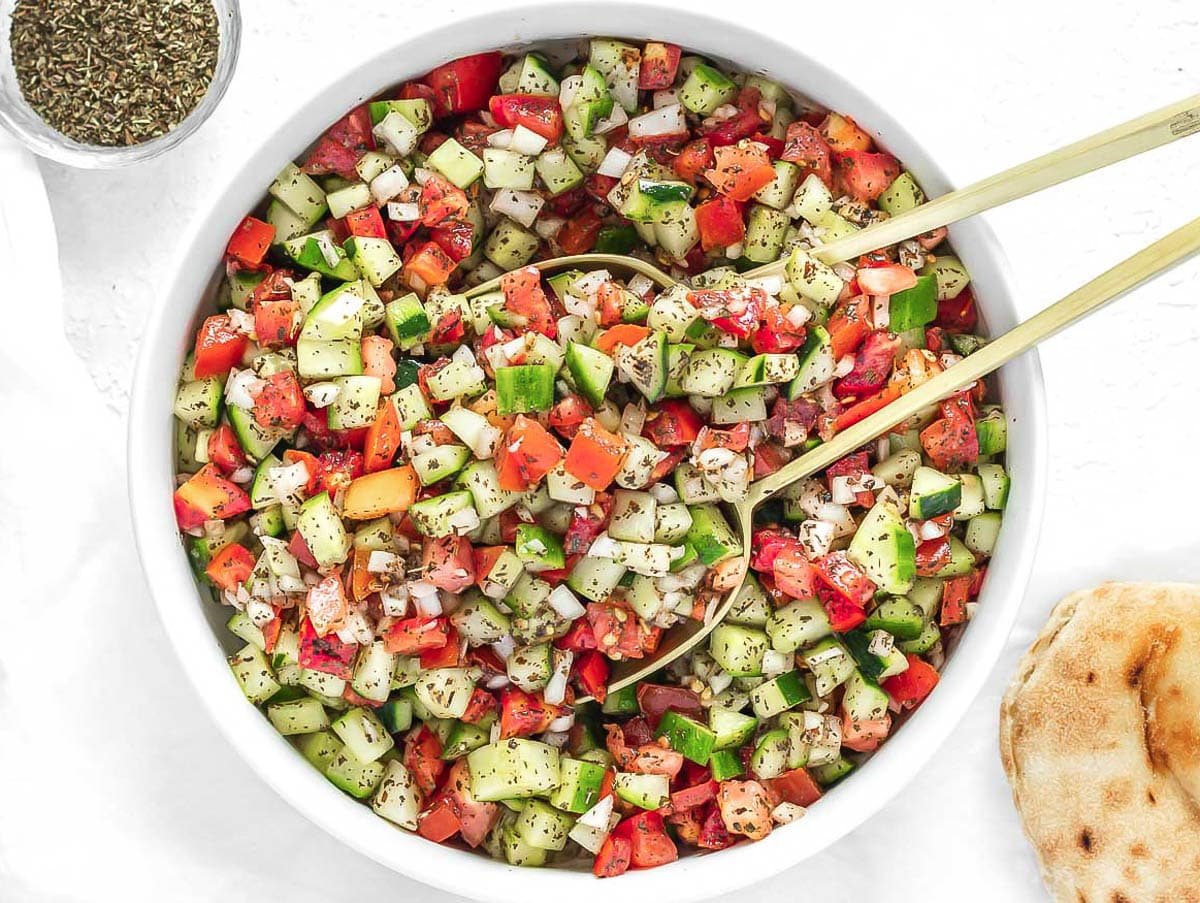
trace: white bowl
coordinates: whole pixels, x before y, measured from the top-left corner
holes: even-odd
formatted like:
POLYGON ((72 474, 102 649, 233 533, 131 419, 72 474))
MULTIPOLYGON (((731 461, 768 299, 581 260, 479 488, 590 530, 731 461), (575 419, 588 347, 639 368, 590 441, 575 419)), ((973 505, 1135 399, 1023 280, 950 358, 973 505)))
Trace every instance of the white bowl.
MULTIPOLYGON (((228 612, 200 600, 173 518, 172 396, 180 364, 210 289, 228 236, 245 212, 256 204, 283 163, 297 157, 324 127, 376 92, 464 54, 540 40, 597 34, 667 40, 771 76, 824 105, 856 117, 936 195, 950 187, 934 161, 891 116, 840 76, 768 37, 733 23, 675 9, 607 2, 570 2, 473 16, 419 36, 337 78, 248 154, 240 175, 220 192, 183 247, 181 261, 146 332, 132 397, 129 458, 132 511, 141 560, 169 636, 189 676, 220 729, 265 781, 311 820, 352 847, 403 874, 471 898, 521 903, 535 896, 581 902, 610 897, 615 887, 582 871, 518 869, 402 832, 332 786, 243 698, 224 660, 233 640, 222 627, 228 612)), ((616 893, 668 903, 709 897, 751 884, 813 855, 869 818, 923 767, 965 712, 996 661, 1017 614, 1032 563, 1044 495, 1044 401, 1040 365, 1032 353, 1006 366, 998 378, 1010 425, 1008 460, 1014 482, 1003 530, 976 615, 948 660, 940 686, 876 756, 809 810, 806 817, 759 842, 621 877, 616 893)), ((952 226, 952 242, 970 270, 989 328, 1002 332, 1017 323, 1006 268, 995 237, 981 221, 952 226)))

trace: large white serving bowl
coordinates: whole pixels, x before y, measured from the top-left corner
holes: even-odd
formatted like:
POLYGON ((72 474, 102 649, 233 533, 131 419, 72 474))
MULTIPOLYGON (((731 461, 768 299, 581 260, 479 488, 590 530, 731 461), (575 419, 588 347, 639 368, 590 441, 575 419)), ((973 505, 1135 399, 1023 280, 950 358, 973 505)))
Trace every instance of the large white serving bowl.
MULTIPOLYGON (((518 869, 452 847, 435 845, 396 828, 333 787, 243 698, 224 659, 236 642, 223 628, 229 612, 201 600, 173 519, 172 401, 178 370, 200 318, 207 312, 226 239, 245 212, 256 204, 281 166, 299 155, 327 125, 376 92, 452 58, 487 49, 565 37, 604 35, 666 40, 770 76, 826 106, 853 115, 908 166, 933 196, 950 189, 943 172, 899 123, 846 79, 769 37, 725 20, 675 9, 610 2, 571 2, 502 11, 464 19, 400 43, 388 53, 355 66, 302 105, 279 131, 261 137, 236 178, 221 190, 184 244, 180 262, 147 329, 134 387, 129 437, 131 504, 140 557, 164 624, 181 662, 219 728, 265 781, 308 818, 355 849, 404 875, 478 900, 523 902, 535 897, 584 903, 617 894, 667 903, 703 899, 751 884, 814 855, 870 817, 919 771, 960 720, 995 663, 1016 616, 1029 575, 1042 512, 1045 438, 1043 386, 1037 357, 1031 353, 1005 366, 998 379, 1010 424, 1008 454, 1013 486, 1003 529, 975 617, 950 655, 939 688, 879 752, 797 821, 760 842, 623 876, 617 888, 582 871, 518 869)), ((1004 257, 991 231, 978 220, 951 227, 952 242, 970 270, 988 327, 995 332, 1009 329, 1017 322, 1004 257)))

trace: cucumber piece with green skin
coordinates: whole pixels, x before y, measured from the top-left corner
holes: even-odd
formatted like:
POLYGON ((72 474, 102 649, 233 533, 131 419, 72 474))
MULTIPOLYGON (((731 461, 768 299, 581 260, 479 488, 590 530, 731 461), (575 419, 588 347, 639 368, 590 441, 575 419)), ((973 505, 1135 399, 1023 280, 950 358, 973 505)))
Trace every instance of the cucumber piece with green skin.
POLYGON ((269 193, 279 201, 301 221, 310 227, 321 219, 327 208, 325 193, 316 182, 293 163, 289 162, 278 175, 269 189, 269 193))
POLYGON ((686 505, 681 502, 666 504, 659 503, 656 507, 654 531, 652 541, 658 543, 675 544, 684 540, 692 525, 692 514, 686 505))
POLYGON ((862 568, 880 591, 903 596, 910 588, 916 575, 916 548, 915 541, 897 510, 888 502, 878 502, 867 514, 859 525, 847 551, 848 557, 862 568))
POLYGON ((714 734, 714 750, 737 749, 750 739, 758 725, 758 721, 755 717, 714 704, 709 710, 709 725, 714 734))
POLYGON ((933 263, 926 266, 920 270, 919 275, 931 275, 935 277, 937 284, 937 300, 948 300, 957 297, 970 281, 970 276, 958 257, 949 255, 937 257, 933 263))
POLYGON ((589 810, 598 800, 606 769, 597 763, 569 757, 560 757, 560 786, 552 792, 548 798, 550 805, 567 812, 580 814, 589 810))
POLYGON ((535 573, 543 571, 561 569, 566 562, 562 543, 560 538, 541 526, 525 524, 521 524, 517 528, 514 546, 517 557, 520 558, 527 570, 535 573))
POLYGON ((626 714, 635 714, 641 711, 637 698, 635 685, 629 685, 617 691, 608 693, 601 707, 601 711, 605 714, 621 715, 626 714))
POLYGON ((655 733, 655 737, 665 737, 672 748, 689 760, 699 765, 706 765, 710 755, 716 745, 717 735, 710 727, 695 719, 672 710, 667 710, 663 714, 655 733))
POLYGON ((333 722, 332 729, 345 745, 347 750, 358 760, 364 763, 373 762, 395 746, 391 735, 372 710, 362 707, 354 707, 345 712, 333 722))
POLYGON ((349 555, 351 540, 327 492, 323 492, 305 501, 301 506, 297 522, 297 529, 315 559, 323 569, 343 563, 349 555))
POLYGON ((796 376, 789 385, 787 392, 789 400, 795 400, 805 393, 810 392, 831 381, 837 364, 833 357, 831 336, 823 326, 811 325, 806 340, 799 353, 800 368, 796 376))
POLYGON ((765 389, 761 387, 750 387, 731 390, 721 397, 714 399, 710 416, 711 422, 716 425, 725 425, 745 422, 750 423, 766 421, 768 417, 765 389))
POLYGON ((609 559, 594 557, 583 557, 577 563, 567 579, 567 584, 573 591, 591 601, 602 601, 617 587, 627 570, 625 566, 609 559))
MULTIPOLYGON (((791 221, 789 216, 784 211, 760 204, 755 204, 751 208, 743 241, 743 257, 755 264, 769 263, 778 260, 784 244, 787 230, 791 221)), ((794 165, 779 161, 776 165, 777 169, 781 165, 796 169, 794 165)))
POLYGON ((878 681, 885 668, 885 660, 870 650, 871 638, 868 632, 862 628, 858 628, 839 635, 840 641, 849 654, 859 671, 866 677, 878 681))
POLYGON ((593 248, 593 252, 625 255, 629 254, 638 244, 638 236, 636 230, 631 226, 618 225, 602 227, 597 235, 596 243, 593 248))
POLYGON ((300 236, 282 243, 282 247, 286 255, 299 266, 327 277, 345 282, 353 281, 360 278, 359 269, 348 258, 344 249, 334 241, 333 233, 328 230, 322 230, 318 232, 300 236), (322 249, 323 244, 333 249, 333 254, 338 263, 332 266, 328 262, 322 249))
POLYGON ((332 380, 339 390, 337 395, 327 408, 327 424, 330 430, 347 430, 368 427, 374 423, 377 414, 381 389, 380 378, 372 376, 339 376, 332 380))
POLYGON ((364 799, 372 795, 383 779, 386 768, 383 762, 377 760, 367 761, 360 760, 348 749, 343 747, 326 766, 325 777, 338 788, 358 799, 364 799))
POLYGON ((792 203, 802 218, 814 224, 832 209, 833 198, 832 194, 821 178, 814 172, 805 177, 795 195, 792 203))
POLYGON ((395 698, 386 702, 376 710, 376 714, 389 732, 393 734, 401 733, 411 729, 413 718, 413 709, 411 700, 403 698, 395 698))
POLYGON ((937 315, 937 279, 931 275, 918 276, 916 286, 891 295, 889 303, 889 329, 895 333, 923 327, 935 320, 937 315))
POLYGON ((560 85, 544 57, 536 53, 528 53, 522 59, 513 93, 520 93, 555 97, 559 95, 560 85))
POLYGON ((692 524, 684 539, 694 548, 700 561, 710 566, 743 553, 741 542, 735 535, 718 507, 712 504, 689 507, 692 518, 692 524))
POLYGON ((450 492, 414 503, 408 511, 414 526, 421 534, 434 538, 448 536, 456 532, 452 521, 455 515, 473 507, 472 493, 464 490, 450 492))
MULTIPOLYGON (((519 268, 529 262, 533 257, 541 243, 540 237, 508 218, 504 218, 489 234, 484 244, 483 255, 502 270, 506 271, 519 268)), ((546 155, 545 153, 537 159, 542 160, 546 155)))
POLYGON ((504 599, 505 605, 519 617, 531 617, 544 604, 551 594, 552 588, 549 584, 527 572, 522 572, 518 578, 513 588, 504 599))
POLYGON ((765 720, 810 700, 811 695, 800 671, 792 670, 776 677, 752 690, 750 696, 753 710, 759 718, 765 720))
POLYGON ((720 624, 710 633, 709 652, 720 667, 733 677, 755 677, 761 674, 763 657, 768 648, 769 642, 765 633, 757 629, 728 624, 720 624))
POLYGON ((980 464, 977 469, 982 484, 986 508, 994 510, 1002 510, 1006 505, 1011 482, 1002 465, 996 464, 980 464))
POLYGON ((924 655, 931 651, 940 641, 941 635, 936 621, 927 621, 921 634, 917 639, 909 641, 897 641, 896 648, 901 652, 907 654, 924 655))
POLYGON ((870 721, 883 718, 888 711, 889 697, 874 680, 865 677, 862 673, 855 671, 846 682, 842 701, 843 709, 851 722, 870 721))
POLYGON ((549 855, 548 851, 527 844, 517 832, 515 822, 506 826, 501 830, 499 844, 504 859, 509 865, 521 867, 540 867, 546 864, 549 855))
POLYGON ((428 338, 432 325, 424 307, 417 295, 411 292, 406 295, 394 299, 385 306, 385 322, 393 340, 400 349, 407 350, 423 342, 428 338))
MULTIPOLYGON (((774 161, 775 179, 759 190, 754 196, 755 200, 779 213, 791 204, 800 181, 801 170, 796 164, 781 160, 774 161)), ((790 217, 784 216, 784 228, 790 224, 790 217)), ((770 262, 759 260, 751 254, 746 254, 757 262, 770 262)), ((770 260, 778 259, 778 249, 775 254, 770 260)), ((779 244, 782 245, 782 232, 779 237, 779 244)), ((755 214, 752 207, 751 218, 755 214)))
POLYGON ((457 479, 455 485, 467 491, 480 518, 493 517, 514 506, 521 500, 521 494, 500 488, 498 474, 493 460, 480 460, 472 463, 463 470, 457 479))
POLYGON ((511 631, 511 624, 509 617, 498 609, 492 601, 481 596, 477 596, 462 603, 451 616, 451 622, 462 638, 474 645, 498 642, 511 631))
POLYGON ((633 222, 653 224, 663 222, 665 214, 677 204, 688 202, 694 190, 693 186, 685 182, 670 180, 654 180, 645 178, 634 181, 630 192, 619 212, 627 219, 633 222))
POLYGON ((917 184, 911 173, 904 171, 885 189, 878 199, 879 207, 891 216, 897 216, 925 203, 926 197, 923 191, 917 184))
POLYGON ((968 522, 964 537, 964 543, 969 550, 984 555, 991 555, 998 540, 1001 523, 1001 515, 993 511, 977 514, 968 522))
POLYGON ((463 468, 471 456, 469 449, 456 445, 443 445, 413 457, 411 463, 422 485, 429 486, 455 475, 463 468))
POLYGON ((247 644, 229 659, 230 668, 245 696, 254 704, 260 704, 272 698, 281 688, 262 650, 251 644, 247 644))
POLYGON ((391 400, 396 409, 398 419, 402 430, 411 430, 420 420, 432 419, 432 413, 418 384, 414 383, 400 388, 391 396, 391 400))
POLYGON ((700 63, 693 68, 678 93, 679 99, 686 109, 701 116, 709 116, 721 105, 732 101, 738 91, 737 85, 720 71, 705 63, 700 63))
POLYGON ((747 387, 759 387, 792 381, 798 376, 800 368, 800 358, 795 354, 762 353, 750 358, 738 373, 734 384, 736 388, 747 387))
POLYGON ((614 778, 613 790, 619 798, 626 802, 645 810, 655 810, 664 807, 669 799, 669 779, 666 775, 617 772, 614 778))
POLYGON ((921 466, 915 471, 910 492, 909 517, 925 520, 954 510, 961 502, 963 485, 961 479, 943 474, 933 468, 921 466))
POLYGON ((987 413, 984 417, 977 419, 975 425, 979 448, 979 454, 982 456, 998 454, 1006 450, 1007 442, 1007 424, 1003 413, 997 409, 987 413))
POLYGON ((750 769, 759 780, 767 780, 777 777, 787 769, 790 742, 788 730, 777 728, 765 733, 760 737, 751 756, 750 769))
POLYGON ((883 629, 899 640, 914 640, 920 635, 924 628, 925 619, 923 611, 905 596, 893 596, 878 605, 865 621, 865 626, 868 630, 883 629))
POLYGON ((719 782, 740 776, 744 773, 744 768, 740 757, 735 748, 714 750, 710 758, 709 765, 713 779, 719 782))
POLYGON ((561 781, 560 759, 558 750, 549 745, 525 738, 511 738, 492 743, 471 752, 467 757, 471 795, 480 802, 491 802, 545 795, 556 789, 561 781))
POLYGON ((942 578, 971 575, 975 568, 975 557, 968 548, 955 536, 951 535, 948 539, 950 547, 951 560, 938 571, 935 576, 942 578))
POLYGON ((498 414, 504 415, 551 410, 554 402, 554 383, 557 368, 550 363, 500 367, 495 370, 498 414))
POLYGON ((680 381, 681 388, 688 394, 711 398, 717 398, 728 392, 733 386, 737 375, 745 366, 747 359, 739 353, 723 348, 714 348, 693 351, 689 358, 680 381))
POLYGON ((335 219, 342 219, 350 213, 368 207, 372 202, 372 197, 369 186, 363 181, 349 183, 346 187, 328 193, 326 199, 328 204, 331 217, 335 219))
POLYGON ((668 367, 666 334, 653 330, 650 334, 633 346, 621 346, 617 352, 616 365, 648 402, 653 403, 661 399, 665 390, 668 367))
POLYGON ((573 140, 582 141, 592 135, 596 125, 611 114, 615 100, 610 93, 604 75, 597 68, 589 64, 585 66, 580 74, 582 82, 571 105, 564 112, 564 123, 567 132, 573 140))
POLYGON ((177 389, 174 405, 175 416, 194 428, 215 427, 219 421, 222 406, 223 394, 222 381, 215 376, 182 383, 177 389))
POLYGON ((282 736, 289 736, 310 733, 328 728, 330 723, 324 708, 318 700, 309 697, 287 702, 270 704, 267 708, 268 720, 282 736))
POLYGON ((449 732, 444 744, 443 751, 440 758, 446 761, 456 760, 485 745, 489 742, 489 731, 479 725, 456 720, 449 732))
POLYGON ((691 353, 695 348, 694 344, 668 344, 668 378, 664 393, 665 397, 682 397, 686 394, 680 385, 680 380, 686 368, 691 353))
POLYGON ((538 156, 534 164, 535 172, 552 198, 556 197, 582 184, 584 180, 584 175, 572 158, 561 148, 553 148, 545 151, 538 156))
POLYGON ((568 838, 568 833, 575 822, 569 815, 540 800, 530 800, 525 804, 515 823, 515 831, 523 842, 534 848, 549 851, 559 851, 565 848, 568 838))
POLYGON ((608 355, 595 349, 574 341, 567 345, 565 356, 566 365, 577 390, 593 408, 597 409, 602 405, 615 368, 613 359, 608 355))
POLYGON ((285 436, 276 431, 265 429, 259 425, 251 412, 234 405, 229 405, 226 409, 226 415, 242 450, 252 462, 258 462, 266 458, 285 436))
POLYGON ((827 637, 799 654, 815 678, 814 689, 818 696, 826 696, 834 689, 844 683, 855 669, 855 662, 844 645, 834 637, 827 637))
POLYGON ((982 482, 976 474, 964 473, 960 475, 962 485, 962 494, 960 502, 953 512, 953 519, 958 522, 967 521, 984 512, 986 506, 982 482))
POLYGON ((393 759, 386 763, 383 776, 371 800, 371 807, 375 813, 401 827, 414 832, 418 825, 418 818, 421 802, 421 794, 412 775, 401 761, 393 759))
POLYGON ((727 622, 761 628, 765 628, 772 614, 772 605, 761 585, 752 573, 748 573, 746 578, 726 617, 727 622))
POLYGON ((791 653, 803 646, 807 646, 832 634, 832 628, 823 605, 816 599, 806 599, 795 601, 782 608, 773 611, 766 625, 766 631, 771 640, 772 647, 776 652, 791 653))
POLYGON ((266 222, 276 230, 272 244, 279 245, 304 235, 311 229, 312 223, 308 223, 294 213, 285 205, 277 200, 272 200, 267 207, 266 222))
POLYGON ((390 112, 397 112, 410 122, 420 134, 426 131, 431 127, 433 120, 432 108, 429 101, 424 98, 415 98, 411 99, 403 99, 375 101, 368 104, 368 111, 373 125, 377 125, 385 119, 390 112))
POLYGON ((318 732, 300 736, 295 740, 298 749, 307 761, 324 773, 329 763, 335 759, 344 746, 331 731, 323 730, 318 732))
POLYGON ((303 378, 312 380, 362 374, 364 368, 361 355, 361 345, 358 339, 351 338, 333 341, 312 340, 300 337, 296 349, 298 374, 303 378))
POLYGON ((366 302, 361 282, 357 280, 342 285, 322 295, 306 315, 300 334, 301 339, 331 341, 347 339, 357 341, 361 339, 363 333, 366 302))
POLYGON ((953 351, 965 357, 973 354, 988 343, 986 340, 979 336, 968 334, 953 333, 949 335, 950 343, 953 351))

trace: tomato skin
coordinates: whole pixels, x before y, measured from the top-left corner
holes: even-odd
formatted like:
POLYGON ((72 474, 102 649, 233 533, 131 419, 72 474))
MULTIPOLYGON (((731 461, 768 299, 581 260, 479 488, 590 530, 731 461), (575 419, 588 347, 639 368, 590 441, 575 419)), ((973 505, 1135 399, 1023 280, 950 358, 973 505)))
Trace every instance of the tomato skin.
POLYGON ((441 668, 456 667, 461 664, 461 642, 456 630, 452 625, 447 630, 447 640, 444 646, 423 651, 420 655, 419 659, 422 672, 441 668))
MULTIPOLYGON (((945 472, 958 472, 972 464, 979 458, 979 443, 969 396, 957 407, 950 402, 943 403, 943 417, 927 426, 919 435, 922 447, 936 468, 945 472)), ((959 393, 956 399, 963 399, 966 393, 959 393)))
POLYGON ((746 227, 743 218, 742 205, 726 197, 718 196, 701 203, 695 210, 696 223, 700 233, 702 247, 706 252, 718 248, 724 248, 741 242, 745 235, 746 227))
POLYGON ((639 73, 638 88, 644 90, 658 90, 670 88, 675 80, 682 53, 681 46, 663 42, 648 42, 643 49, 639 73))
POLYGON ((938 313, 934 324, 951 333, 970 333, 975 329, 978 319, 976 307, 972 291, 968 285, 953 299, 946 299, 938 302, 938 313))
POLYGON ((223 314, 209 316, 204 322, 198 332, 194 349, 194 371, 196 379, 227 375, 232 367, 240 363, 248 346, 248 338, 233 328, 230 316, 223 314))
POLYGON ((794 546, 789 545, 782 548, 773 561, 771 571, 777 590, 795 599, 811 598, 815 591, 816 573, 813 564, 805 557, 798 543, 794 546))
POLYGON ((421 654, 430 649, 440 649, 448 644, 450 627, 446 619, 442 617, 418 616, 394 622, 388 629, 383 637, 387 651, 407 655, 421 654))
POLYGON ((250 267, 256 267, 261 264, 275 236, 275 227, 252 216, 247 216, 241 222, 229 240, 226 250, 227 255, 250 267))
POLYGON ((836 360, 857 348, 871 331, 871 310, 870 299, 865 295, 859 295, 837 305, 831 314, 826 326, 831 338, 832 352, 836 360))
POLYGON ((489 692, 481 687, 476 687, 473 691, 466 710, 460 720, 469 723, 477 723, 497 709, 497 701, 489 692))
POLYGON ((777 777, 764 782, 768 789, 774 792, 783 800, 804 807, 810 806, 822 796, 822 791, 805 768, 801 767, 784 772, 777 777))
POLYGON ((892 372, 896 355, 901 346, 901 340, 885 329, 869 333, 856 352, 853 369, 848 374, 836 381, 834 388, 835 395, 840 398, 857 397, 875 393, 883 387, 892 372))
POLYGON ((541 274, 537 268, 531 266, 507 273, 501 279, 501 288, 505 297, 505 310, 527 318, 527 327, 550 338, 557 338, 557 327, 550 301, 541 284, 541 274))
POLYGON ((752 555, 749 567, 758 572, 772 572, 775 561, 783 550, 789 548, 800 548, 798 539, 785 531, 777 529, 765 528, 755 532, 752 537, 752 555))
POLYGON ((497 449, 495 459, 501 488, 516 491, 526 491, 539 483, 545 476, 563 457, 563 450, 557 441, 536 421, 522 415, 518 415, 497 449))
POLYGON ((712 144, 707 137, 702 137, 685 144, 673 161, 672 166, 676 174, 685 181, 694 184, 702 173, 713 166, 714 162, 712 144))
POLYGON ((442 794, 436 797, 431 807, 420 814, 418 823, 417 832, 420 836, 437 843, 441 843, 449 839, 459 832, 461 824, 454 801, 447 795, 442 794))
POLYGON ((833 173, 835 194, 847 194, 860 201, 875 201, 899 175, 901 171, 900 163, 891 154, 860 151, 848 151, 833 154, 833 173))
POLYGON ((620 470, 628 445, 622 436, 609 432, 593 418, 589 418, 580 425, 563 460, 566 471, 594 490, 601 491, 607 489, 620 470))
POLYGON ((936 670, 917 655, 907 654, 909 666, 905 671, 884 680, 881 685, 891 699, 894 708, 900 710, 917 707, 939 682, 940 676, 936 670))
POLYGON ((943 627, 965 622, 967 618, 966 604, 970 596, 970 589, 973 578, 971 575, 949 578, 944 582, 943 587, 939 624, 943 627))
POLYGON ((470 256, 474 248, 474 228, 469 223, 456 221, 448 221, 430 231, 430 236, 433 240, 445 253, 452 260, 458 263, 470 256))
POLYGON ((830 112, 820 125, 820 131, 832 150, 843 153, 850 151, 867 151, 871 149, 872 139, 849 117, 830 112))
POLYGON ((556 236, 556 240, 564 253, 570 255, 586 253, 594 247, 603 223, 602 219, 590 204, 565 223, 556 236))
POLYGON ((628 838, 631 846, 631 865, 636 868, 652 868, 678 859, 678 849, 666 832, 661 815, 653 811, 644 811, 623 820, 613 831, 616 836, 628 838))
POLYGON ((610 834, 603 843, 594 860, 592 869, 595 876, 600 878, 615 877, 625 873, 631 865, 632 849, 631 841, 627 838, 610 834))
POLYGON ((306 409, 304 396, 294 371, 289 369, 280 371, 267 378, 263 387, 254 398, 254 417, 259 426, 265 429, 289 431, 295 430, 303 420, 306 409))
POLYGON ((656 729, 666 711, 672 710, 684 715, 701 715, 703 709, 699 695, 687 688, 643 682, 638 685, 636 693, 639 708, 652 729, 656 729))
POLYGON ((356 644, 343 643, 334 633, 321 637, 307 616, 300 624, 300 646, 298 659, 301 666, 308 669, 318 671, 348 680, 352 677, 352 665, 358 649, 356 644))
POLYGON ((217 466, 223 474, 229 475, 247 463, 247 458, 236 438, 231 426, 226 423, 221 423, 210 435, 207 447, 209 461, 217 466))
POLYGON ((715 163, 713 168, 706 171, 704 175, 717 191, 735 201, 748 201, 760 189, 775 179, 775 172, 765 148, 752 142, 743 142, 733 146, 714 148, 715 163))
POLYGON ((304 172, 310 175, 324 175, 335 173, 346 179, 357 180, 358 176, 355 166, 362 154, 375 148, 368 107, 360 105, 330 127, 318 142, 301 167, 304 172))
POLYGON ((492 93, 502 69, 503 59, 499 52, 485 52, 457 59, 431 70, 421 81, 433 90, 432 102, 435 116, 440 117, 482 109, 492 93))
POLYGON ((368 430, 364 444, 364 459, 363 468, 365 473, 371 473, 389 468, 393 461, 401 443, 401 434, 399 418, 395 406, 389 401, 385 400, 378 409, 375 420, 368 430))
MULTIPOLYGON (((445 284, 449 279, 457 264, 441 247, 437 242, 429 240, 414 248, 404 265, 404 278, 411 286, 414 276, 427 286, 436 286, 445 284)), ((411 246, 406 246, 406 254, 411 246)))
POLYGON ((173 501, 177 521, 181 530, 188 530, 203 526, 204 522, 211 519, 227 519, 250 510, 249 495, 237 485, 221 477, 217 468, 212 464, 207 464, 176 490, 173 501))
POLYGON ((505 128, 513 128, 520 125, 545 138, 552 145, 559 142, 563 133, 562 109, 557 98, 525 94, 505 94, 492 96, 489 101, 489 110, 498 124, 505 128))
POLYGON ((255 333, 261 346, 268 349, 292 346, 297 342, 302 319, 299 302, 289 298, 281 300, 261 300, 254 305, 255 333))
POLYGON ((574 664, 576 675, 584 691, 598 702, 603 703, 607 695, 607 683, 611 671, 608 661, 604 656, 590 649, 578 655, 574 664))
POLYGON ((571 394, 558 401, 551 410, 548 416, 548 425, 566 439, 573 438, 581 423, 592 415, 592 409, 580 395, 571 394))
POLYGON ((432 229, 449 220, 459 220, 467 213, 470 203, 464 191, 442 176, 432 173, 422 185, 419 204, 422 215, 421 224, 432 229))
POLYGON ((539 695, 527 693, 514 686, 507 686, 501 692, 500 740, 515 737, 524 737, 543 732, 561 714, 561 707, 546 703, 539 695))
POLYGON ((460 593, 475 582, 474 564, 471 544, 465 536, 450 536, 427 539, 423 545, 422 564, 427 579, 440 589, 453 593, 460 593))
POLYGON ((369 206, 363 209, 350 212, 345 217, 346 226, 351 236, 382 238, 387 238, 387 233, 379 209, 373 206, 369 206))
POLYGON ((784 147, 780 159, 798 165, 804 172, 804 177, 809 173, 816 174, 827 187, 832 186, 832 172, 831 153, 828 143, 818 130, 806 122, 798 121, 789 124, 786 131, 784 147))
POLYGON ((233 592, 249 578, 255 564, 255 559, 248 549, 237 543, 231 543, 218 551, 211 560, 205 572, 209 580, 220 589, 233 592))
POLYGON ((658 404, 656 411, 651 411, 643 429, 643 435, 660 448, 689 445, 698 437, 704 424, 700 416, 685 399, 669 399, 658 404))
POLYGON ((824 604, 832 626, 836 632, 844 632, 866 621, 865 605, 874 594, 875 586, 862 570, 849 559, 843 551, 828 553, 814 562, 816 582, 815 587, 817 596, 824 604))
POLYGON ((714 804, 710 805, 702 823, 700 834, 696 845, 702 849, 717 850, 726 848, 735 842, 725 827, 719 808, 714 804))
POLYGON ((417 785, 425 795, 431 794, 437 789, 447 765, 440 757, 444 748, 439 739, 426 725, 422 725, 416 732, 409 735, 405 741, 402 762, 411 773, 417 785))

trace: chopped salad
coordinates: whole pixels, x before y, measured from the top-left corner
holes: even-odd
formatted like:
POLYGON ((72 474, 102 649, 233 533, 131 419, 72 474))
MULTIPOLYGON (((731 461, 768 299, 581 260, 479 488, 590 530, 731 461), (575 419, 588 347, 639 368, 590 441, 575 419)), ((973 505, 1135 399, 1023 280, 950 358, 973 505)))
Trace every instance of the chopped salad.
POLYGON ((761 478, 981 347, 969 277, 940 230, 831 268, 808 254, 814 247, 925 201, 914 178, 849 117, 820 110, 764 77, 727 71, 674 45, 596 39, 512 56, 487 52, 451 62, 349 113, 276 178, 262 207, 239 224, 228 243, 220 308, 199 326, 176 393, 177 520, 199 578, 232 613, 227 627, 244 644, 229 662, 242 691, 329 781, 399 827, 530 867, 585 858, 602 878, 673 861, 682 847, 710 851, 761 837, 798 817, 876 748, 937 683, 945 645, 972 615, 1008 494, 1005 417, 979 382, 764 505, 755 521, 749 573, 731 612, 700 648, 641 684, 606 693, 613 663, 651 656, 673 625, 706 618, 742 577, 742 546, 722 510, 761 478), (542 276, 531 261, 597 249, 652 259, 684 282, 672 289, 598 269, 542 276), (787 258, 787 278, 745 278, 748 267, 787 258), (499 276, 499 290, 470 291, 499 276))

